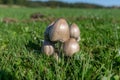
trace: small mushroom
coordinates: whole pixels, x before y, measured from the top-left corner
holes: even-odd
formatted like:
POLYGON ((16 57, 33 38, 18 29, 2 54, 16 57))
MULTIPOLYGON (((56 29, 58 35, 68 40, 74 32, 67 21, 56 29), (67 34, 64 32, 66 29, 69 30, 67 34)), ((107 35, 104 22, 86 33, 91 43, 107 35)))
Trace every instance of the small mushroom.
POLYGON ((51 41, 58 41, 63 42, 67 41, 70 37, 70 33, 68 24, 65 19, 61 18, 56 21, 55 22, 51 28, 50 32, 49 33, 49 37, 51 41))
POLYGON ((53 44, 49 41, 45 40, 42 47, 42 52, 49 56, 53 54, 54 52, 54 48, 53 44))
POLYGON ((74 22, 70 27, 70 37, 73 38, 75 38, 78 42, 80 39, 80 31, 78 27, 74 22))
POLYGON ((79 51, 80 48, 78 42, 75 40, 77 39, 71 38, 69 40, 64 43, 63 48, 64 54, 67 56, 71 56, 75 53, 79 51))

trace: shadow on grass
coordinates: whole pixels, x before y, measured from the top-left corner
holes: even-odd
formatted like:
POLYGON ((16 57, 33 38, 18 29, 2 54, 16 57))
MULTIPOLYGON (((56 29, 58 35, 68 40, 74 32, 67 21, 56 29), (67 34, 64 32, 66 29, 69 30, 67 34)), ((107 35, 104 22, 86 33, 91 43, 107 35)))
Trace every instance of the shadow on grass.
POLYGON ((8 72, 3 70, 0 70, 0 80, 18 80, 15 76, 8 72))
POLYGON ((39 53, 41 53, 41 49, 42 47, 38 44, 35 43, 31 41, 28 41, 30 42, 26 45, 25 45, 28 51, 33 51, 39 53))

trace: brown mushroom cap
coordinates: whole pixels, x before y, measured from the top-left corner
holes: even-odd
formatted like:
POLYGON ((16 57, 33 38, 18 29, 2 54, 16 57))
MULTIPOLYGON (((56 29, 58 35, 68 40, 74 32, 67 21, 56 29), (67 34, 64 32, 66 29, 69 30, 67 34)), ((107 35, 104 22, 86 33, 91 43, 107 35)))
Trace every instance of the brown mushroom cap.
POLYGON ((65 19, 61 18, 59 19, 55 22, 51 28, 50 32, 49 33, 49 37, 51 41, 58 41, 63 42, 67 41, 70 37, 69 27, 68 24, 65 19))
POLYGON ((53 44, 49 41, 45 40, 42 47, 42 52, 49 56, 53 54, 54 52, 54 48, 53 44))
POLYGON ((63 46, 63 50, 66 56, 71 56, 75 53, 79 51, 80 48, 78 43, 74 38, 70 38, 69 40, 65 42, 63 46))
POLYGON ((79 37, 80 39, 80 31, 78 27, 74 22, 70 27, 70 37, 73 38, 77 39, 77 41, 79 37))

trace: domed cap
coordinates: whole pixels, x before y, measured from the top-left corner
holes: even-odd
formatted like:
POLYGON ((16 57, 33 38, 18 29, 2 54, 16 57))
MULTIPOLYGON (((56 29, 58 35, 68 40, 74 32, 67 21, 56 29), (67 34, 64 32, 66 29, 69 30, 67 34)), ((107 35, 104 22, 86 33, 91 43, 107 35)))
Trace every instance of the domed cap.
POLYGON ((58 41, 63 42, 67 41, 70 37, 69 27, 68 24, 65 19, 61 18, 56 21, 55 22, 51 28, 49 35, 50 40, 53 41, 58 41))
POLYGON ((80 39, 80 31, 78 26, 74 23, 70 26, 70 36, 71 38, 75 38, 77 40, 79 37, 80 39))
POLYGON ((70 38, 69 40, 65 42, 63 46, 63 50, 66 56, 71 56, 75 53, 79 51, 80 48, 78 43, 74 38, 70 38))

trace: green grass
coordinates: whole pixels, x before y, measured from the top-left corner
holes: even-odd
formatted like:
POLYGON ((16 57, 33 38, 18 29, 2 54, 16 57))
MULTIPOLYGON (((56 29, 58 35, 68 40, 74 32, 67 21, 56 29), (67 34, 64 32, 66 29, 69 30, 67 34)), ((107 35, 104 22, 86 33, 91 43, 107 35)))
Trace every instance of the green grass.
POLYGON ((45 79, 56 80, 65 80, 63 79, 72 80, 119 80, 120 78, 120 14, 119 16, 120 12, 118 9, 80 9, 58 8, 59 9, 52 8, 18 8, 6 8, 4 9, 0 8, 0 17, 1 19, 5 17, 11 17, 16 18, 20 20, 29 19, 30 14, 36 12, 40 12, 48 17, 52 16, 53 17, 57 18, 62 17, 66 18, 69 24, 74 23, 72 22, 77 23, 81 31, 81 40, 79 44, 81 49, 80 52, 76 53, 73 57, 69 58, 64 57, 59 63, 52 57, 48 57, 44 54, 40 52, 41 46, 40 40, 44 39, 44 31, 47 26, 52 22, 48 21, 44 22, 40 22, 22 23, 22 22, 7 24, 0 22, 0 80, 12 80, 10 79, 17 80, 41 80, 45 79))

